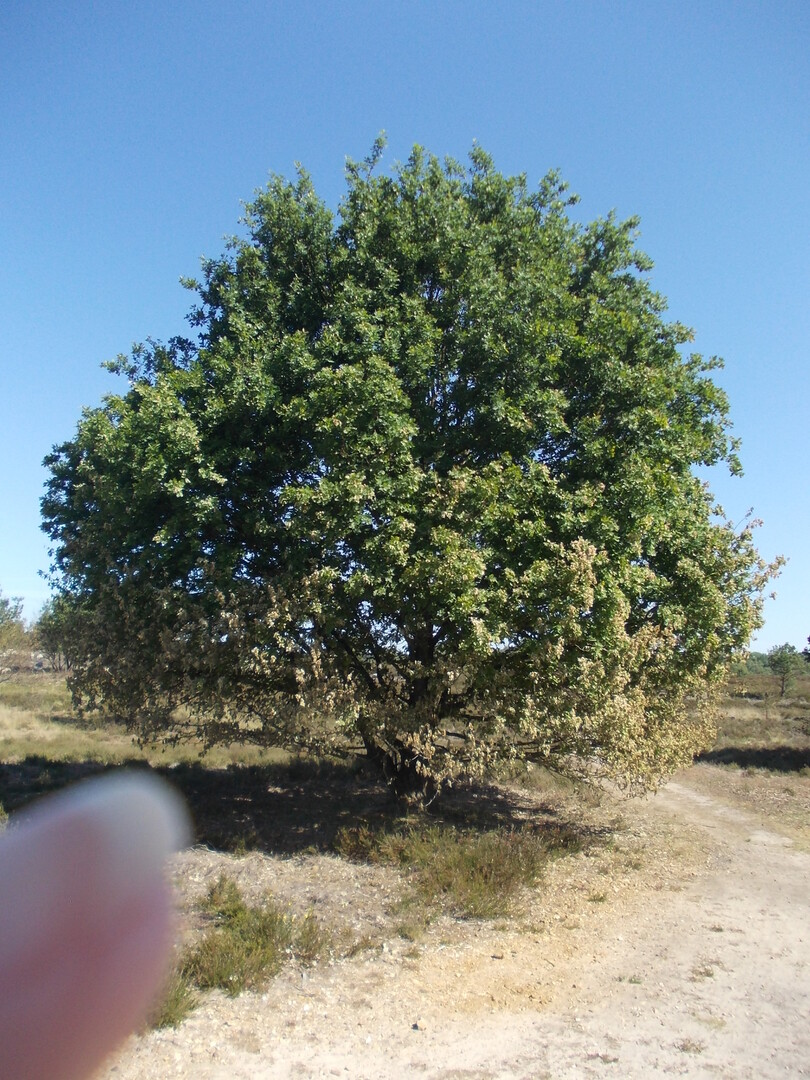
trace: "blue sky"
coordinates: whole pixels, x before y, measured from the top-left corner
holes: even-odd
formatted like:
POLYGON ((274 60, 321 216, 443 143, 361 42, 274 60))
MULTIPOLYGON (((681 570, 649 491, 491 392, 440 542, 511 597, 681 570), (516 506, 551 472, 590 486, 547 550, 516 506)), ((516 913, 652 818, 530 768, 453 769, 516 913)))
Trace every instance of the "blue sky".
POLYGON ((810 632, 810 512, 806 474, 807 355, 810 338, 810 4, 802 2, 475 2, 260 2, 175 0, 171 3, 8 0, 0 7, 0 354, 0 590, 24 597, 31 617, 46 597, 47 539, 38 531, 43 458, 53 444, 71 437, 83 406, 93 406, 116 384, 99 365, 142 339, 184 333, 190 300, 178 277, 197 274, 200 256, 220 254, 224 236, 236 231, 242 205, 273 171, 290 176, 298 160, 311 172, 318 193, 335 207, 342 192, 345 156, 363 157, 381 129, 389 135, 386 163, 405 158, 416 141, 437 154, 463 158, 477 139, 504 172, 526 172, 532 184, 555 166, 582 198, 578 213, 587 220, 612 210, 641 216, 641 246, 655 261, 652 284, 670 300, 670 316, 696 328, 695 349, 727 361, 718 378, 730 396, 735 432, 742 440, 743 478, 710 477, 728 516, 740 521, 750 507, 764 522, 757 539, 764 557, 788 556, 755 648, 789 641, 801 648, 810 632))

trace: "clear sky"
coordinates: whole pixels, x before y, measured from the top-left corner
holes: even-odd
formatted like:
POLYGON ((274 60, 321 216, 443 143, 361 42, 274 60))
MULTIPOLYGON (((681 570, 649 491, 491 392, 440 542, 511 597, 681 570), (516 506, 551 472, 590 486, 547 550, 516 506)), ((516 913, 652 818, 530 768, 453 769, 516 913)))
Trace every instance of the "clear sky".
POLYGON ((719 380, 730 395, 735 432, 742 440, 743 479, 712 475, 711 484, 733 521, 751 509, 764 522, 757 539, 764 557, 788 556, 755 648, 789 641, 801 648, 810 632, 810 511, 807 476, 808 343, 810 336, 810 5, 804 0, 529 2, 504 0, 320 1, 266 0, 107 0, 5 0, 0 13, 0 590, 24 597, 31 617, 46 598, 47 541, 38 529, 44 454, 72 434, 83 406, 94 406, 116 383, 99 365, 139 341, 188 332, 184 318, 192 300, 177 279, 197 274, 200 256, 221 254, 224 236, 236 231, 242 205, 272 172, 291 175, 298 160, 311 172, 318 193, 335 207, 342 193, 345 156, 363 158, 381 129, 390 137, 386 163, 405 158, 417 141, 436 154, 463 158, 477 139, 504 172, 525 172, 533 184, 555 166, 582 198, 578 213, 587 220, 610 211, 641 215, 641 246, 655 261, 652 284, 669 299, 671 317, 696 328, 696 350, 727 361, 719 380))

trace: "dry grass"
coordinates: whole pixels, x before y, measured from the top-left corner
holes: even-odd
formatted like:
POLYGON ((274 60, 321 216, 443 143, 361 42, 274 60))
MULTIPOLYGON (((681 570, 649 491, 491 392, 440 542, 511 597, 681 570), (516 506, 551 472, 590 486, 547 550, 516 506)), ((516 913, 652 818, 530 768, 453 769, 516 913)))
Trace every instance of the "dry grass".
POLYGON ((93 713, 78 717, 74 712, 64 674, 21 672, 0 685, 0 761, 9 762, 45 751, 52 760, 69 761, 90 760, 117 765, 124 761, 140 761, 169 765, 198 761, 202 757, 213 767, 224 768, 231 764, 255 764, 289 759, 289 755, 248 745, 216 747, 206 751, 202 742, 193 740, 175 745, 139 746, 123 724, 107 714, 93 713))
MULTIPOLYGON (((701 783, 702 769, 721 769, 724 774, 724 796, 741 807, 766 819, 772 828, 792 838, 810 842, 810 679, 802 678, 796 680, 787 696, 779 698, 778 680, 772 675, 734 677, 723 702, 716 746, 698 759, 700 768, 694 770, 695 781, 701 783)), ((711 786, 711 777, 706 773, 706 785, 711 786)))
POLYGON ((734 677, 729 685, 728 692, 721 705, 716 746, 700 759, 710 763, 743 767, 749 766, 774 773, 799 772, 810 764, 810 680, 797 679, 792 696, 778 697, 778 680, 771 676, 734 677))
MULTIPOLYGON (((12 810, 30 798, 93 771, 124 763, 158 769, 175 782, 191 804, 200 848, 191 855, 216 861, 208 877, 186 889, 187 938, 153 1025, 177 1026, 213 986, 230 995, 262 986, 287 963, 302 966, 332 950, 337 957, 357 955, 399 935, 402 955, 414 960, 420 953, 409 941, 467 932, 463 919, 509 918, 509 932, 546 933, 548 927, 594 923, 638 890, 639 871, 660 877, 660 888, 676 888, 695 853, 679 851, 678 845, 695 845, 694 837, 652 835, 643 816, 628 826, 612 818, 609 803, 598 809, 599 794, 535 769, 504 783, 455 790, 427 813, 403 815, 379 783, 336 763, 247 756, 243 747, 218 750, 200 764, 198 745, 160 750, 136 747, 122 726, 109 719, 80 723, 71 714, 62 679, 32 675, 0 685, 0 801, 12 810), (397 891, 378 900, 373 919, 352 929, 349 941, 336 911, 358 906, 350 889, 366 888, 372 873, 394 876, 397 891), (324 866, 339 864, 346 891, 324 903, 324 866), (299 873, 281 890, 279 867, 300 863, 313 867, 306 888, 299 873), (313 895, 318 901, 319 921, 305 913, 313 895), (255 851, 248 859, 233 859, 232 854, 255 851), (562 862, 558 856, 574 852, 579 856, 562 862), (255 867, 264 865, 267 877, 259 878, 255 867), (218 877, 224 863, 229 877, 218 877)), ((726 699, 718 744, 697 770, 723 776, 724 793, 772 817, 781 829, 810 820, 810 779, 801 763, 810 749, 809 706, 801 696, 778 701, 763 683, 737 682, 726 699)), ((691 971, 694 980, 711 980, 716 964, 709 960, 691 971)), ((685 1054, 700 1054, 701 1044, 685 1040, 678 1048, 685 1054)))
POLYGON ((201 742, 191 742, 175 746, 139 746, 123 724, 108 716, 92 715, 80 718, 73 711, 64 676, 47 673, 22 672, 0 685, 0 806, 11 812, 31 799, 57 789, 68 783, 113 767, 149 767, 164 771, 184 766, 191 770, 199 769, 201 759, 207 768, 224 770, 233 765, 256 765, 290 760, 287 754, 241 746, 219 747, 205 753, 201 742))
POLYGON ((435 938, 455 940, 484 929, 467 927, 469 919, 503 919, 503 933, 544 935, 550 926, 571 927, 596 920, 636 890, 639 867, 649 859, 661 874, 666 863, 647 834, 627 835, 609 796, 599 808, 599 795, 536 768, 511 781, 454 788, 427 812, 404 814, 382 785, 355 769, 328 762, 256 759, 234 762, 230 751, 218 751, 201 764, 194 746, 160 751, 135 747, 123 727, 109 720, 81 724, 71 714, 58 680, 16 687, 12 701, 0 694, 0 796, 10 809, 82 775, 123 763, 158 769, 180 788, 191 806, 199 847, 189 854, 180 886, 185 914, 182 949, 154 1025, 177 1026, 213 986, 227 994, 260 987, 285 965, 304 965, 327 949, 337 960, 384 946, 411 960, 435 938), (319 921, 305 913, 315 903, 319 921), (232 885, 216 880, 224 869, 232 885), (622 844, 610 845, 618 831, 622 844))

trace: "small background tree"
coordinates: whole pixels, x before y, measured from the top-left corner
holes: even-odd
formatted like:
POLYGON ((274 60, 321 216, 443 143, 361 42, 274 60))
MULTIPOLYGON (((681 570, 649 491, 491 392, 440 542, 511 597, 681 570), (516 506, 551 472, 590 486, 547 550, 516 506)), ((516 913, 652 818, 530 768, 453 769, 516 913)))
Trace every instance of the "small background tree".
POLYGON ((0 591, 0 649, 17 649, 25 642, 25 625, 22 617, 23 603, 22 599, 17 597, 4 597, 0 591))
POLYGON ((46 657, 52 670, 57 671, 71 671, 77 639, 76 637, 79 619, 74 605, 68 596, 58 595, 48 601, 41 612, 33 628, 33 636, 36 646, 46 657))
POLYGON ((9 678, 20 662, 20 654, 28 645, 26 627, 22 616, 23 602, 20 597, 5 597, 0 591, 0 681, 9 678))
POLYGON ((787 643, 771 648, 767 655, 767 665, 770 670, 779 680, 780 698, 784 697, 792 682, 805 667, 805 663, 803 657, 793 645, 787 643))
POLYGON ((719 362, 681 353, 691 331, 661 318, 666 304, 645 279, 651 263, 634 245, 637 222, 608 217, 580 227, 567 216, 572 199, 554 173, 531 191, 524 177, 504 177, 478 147, 466 167, 419 150, 389 176, 375 173, 384 144, 379 139, 366 162, 350 164, 337 223, 302 170, 293 183, 276 176, 246 209, 246 237, 233 239, 224 258, 205 261, 191 322, 199 337, 142 345, 110 366, 129 379, 130 390, 85 413, 74 439, 53 450, 44 512, 57 580, 81 610, 71 684, 80 707, 107 703, 146 736, 200 731, 209 742, 240 739, 329 753, 365 752, 399 791, 430 790, 459 773, 478 774, 495 762, 533 760, 576 774, 606 774, 623 784, 647 786, 692 757, 712 737, 712 696, 733 656, 760 623, 761 591, 770 574, 753 547, 750 526, 736 532, 692 470, 721 462, 739 471, 723 393, 708 374, 719 362))

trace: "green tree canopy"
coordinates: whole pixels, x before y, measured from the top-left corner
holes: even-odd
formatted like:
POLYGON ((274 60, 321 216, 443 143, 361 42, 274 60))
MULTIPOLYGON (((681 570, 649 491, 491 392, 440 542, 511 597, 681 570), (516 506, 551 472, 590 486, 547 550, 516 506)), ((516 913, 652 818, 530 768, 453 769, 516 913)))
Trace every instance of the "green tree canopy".
POLYGON ((804 667, 804 659, 795 646, 787 643, 771 648, 767 654, 767 665, 771 672, 780 679, 780 697, 784 697, 787 690, 793 680, 804 667))
POLYGON ((0 590, 0 682, 9 680, 19 666, 21 658, 19 654, 24 651, 28 643, 26 627, 23 618, 23 600, 18 597, 6 597, 0 590))
POLYGON ((72 666, 74 650, 77 637, 76 633, 79 611, 69 595, 57 595, 50 598, 41 611, 33 628, 33 633, 37 648, 45 654, 53 670, 70 670, 72 666))
POLYGON ((531 191, 524 176, 504 177, 478 147, 465 167, 419 150, 389 175, 377 174, 381 140, 367 161, 348 164, 346 193, 335 220, 302 170, 293 183, 275 176, 246 209, 244 237, 233 239, 223 258, 205 261, 191 320, 198 337, 142 345, 110 366, 129 378, 129 390, 84 413, 74 439, 54 449, 43 511, 58 580, 84 615, 72 682, 80 704, 107 703, 148 733, 201 730, 210 741, 238 738, 336 752, 362 747, 398 784, 434 782, 504 759, 532 759, 574 772, 587 766, 631 784, 648 784, 688 759, 707 739, 711 689, 760 621, 760 594, 769 572, 757 557, 750 534, 727 523, 693 467, 723 463, 739 471, 724 395, 708 374, 719 362, 681 353, 691 331, 664 320, 665 302, 648 284, 649 260, 635 248, 637 222, 608 216, 583 227, 570 219, 565 185, 552 173, 531 191))
POLYGON ((22 616, 23 602, 20 597, 5 597, 0 590, 0 649, 12 649, 19 648, 25 637, 25 627, 22 616))

